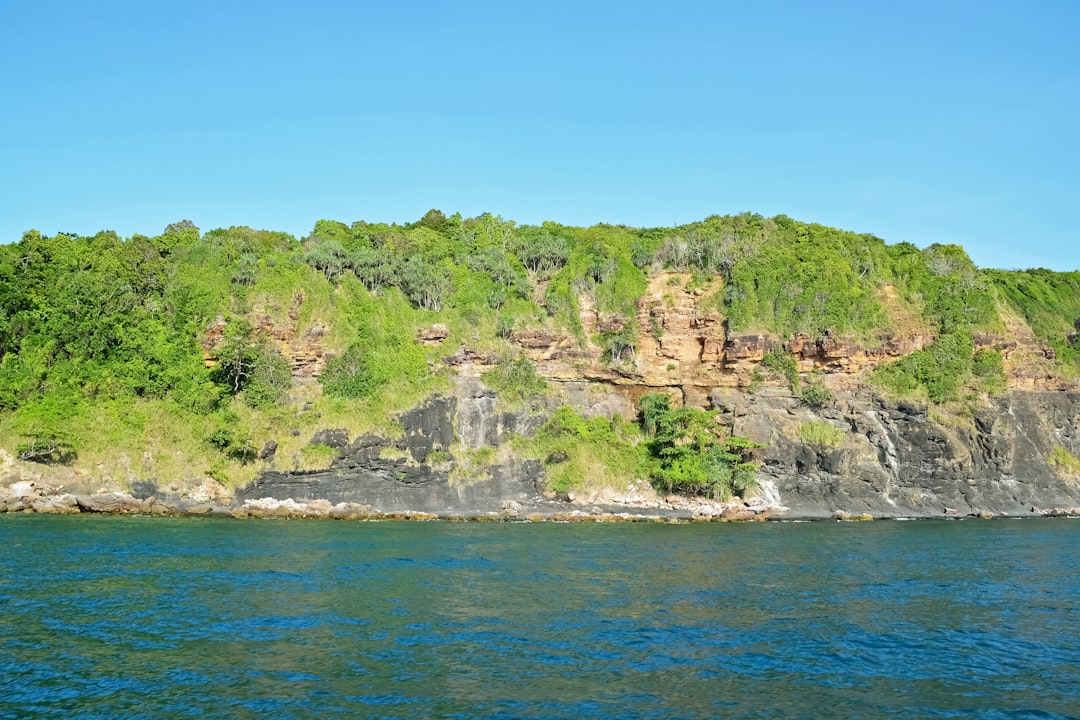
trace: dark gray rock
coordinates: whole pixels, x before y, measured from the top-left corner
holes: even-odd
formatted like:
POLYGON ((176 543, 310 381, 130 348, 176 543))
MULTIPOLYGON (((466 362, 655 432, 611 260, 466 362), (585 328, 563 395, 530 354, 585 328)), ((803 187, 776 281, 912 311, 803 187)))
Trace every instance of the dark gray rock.
MULTIPOLYGON (((1080 457, 1080 393, 1014 391, 995 399, 969 416, 942 424, 926 407, 914 402, 881 400, 865 391, 836 393, 836 403, 818 412, 806 407, 788 393, 747 393, 717 388, 709 397, 733 432, 763 443, 758 478, 769 496, 790 509, 789 516, 831 518, 838 510, 858 517, 1029 515, 1043 513, 1038 508, 1080 508, 1080 483, 1058 475, 1045 459, 1057 445, 1080 457), (805 423, 826 423, 841 431, 842 441, 833 446, 816 446, 800 440, 799 427, 805 423)), ((456 396, 436 396, 401 416, 403 436, 393 441, 369 433, 349 441, 344 430, 320 431, 313 440, 338 448, 339 455, 328 470, 307 473, 267 472, 236 494, 237 502, 264 497, 308 502, 316 500, 362 504, 378 512, 421 511, 446 515, 497 513, 514 501, 527 509, 536 505, 545 470, 540 462, 506 458, 465 482, 450 479, 458 457, 476 448, 504 446, 508 432, 532 435, 546 417, 543 411, 498 412, 494 394, 477 382, 460 387, 456 396)), ((153 488, 135 488, 149 496, 153 488)))
POLYGON ((456 398, 450 397, 436 396, 399 417, 404 430, 403 449, 407 450, 416 462, 423 462, 429 453, 435 450, 450 448, 454 441, 454 427, 453 418, 457 403, 456 398))
POLYGON ((750 418, 739 420, 754 431, 755 440, 766 435, 765 462, 760 476, 774 483, 791 515, 829 516, 837 509, 853 513, 868 512, 876 516, 942 516, 949 509, 960 515, 1031 514, 1031 506, 1074 506, 1080 499, 1080 486, 1058 476, 1045 459, 1054 446, 1063 446, 1074 454, 1080 453, 1080 394, 1011 392, 974 413, 969 424, 943 425, 932 420, 926 408, 910 402, 893 402, 856 396, 843 398, 849 436, 837 447, 816 447, 800 442, 793 432, 781 433, 770 427, 770 412, 776 409, 765 403, 750 408, 750 418))
POLYGON ((312 438, 309 444, 314 445, 325 445, 337 449, 345 448, 349 443, 348 432, 344 429, 325 429, 316 433, 312 438))
POLYGON ((299 502, 318 500, 363 504, 378 512, 420 511, 434 513, 481 513, 501 510, 507 501, 528 502, 537 496, 537 482, 544 470, 539 462, 513 459, 491 466, 482 477, 466 482, 450 483, 449 469, 439 469, 425 462, 433 451, 445 451, 452 459, 458 403, 457 398, 437 396, 401 416, 403 438, 393 441, 371 434, 361 436, 339 447, 339 455, 328 470, 313 472, 266 472, 236 494, 236 502, 267 497, 283 500, 290 498, 299 502), (392 458, 381 457, 389 447, 397 451, 392 458), (405 459, 398 457, 402 452, 408 454, 405 459))
POLYGON ((276 454, 278 447, 278 443, 273 440, 267 440, 260 451, 257 456, 259 460, 272 460, 276 454))

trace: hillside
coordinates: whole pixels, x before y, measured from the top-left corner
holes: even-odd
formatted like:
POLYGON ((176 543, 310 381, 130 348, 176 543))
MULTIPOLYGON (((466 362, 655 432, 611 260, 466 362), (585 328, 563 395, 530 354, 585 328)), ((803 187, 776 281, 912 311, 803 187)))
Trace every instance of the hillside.
MULTIPOLYGON (((462 488, 494 476, 537 483, 549 492, 586 494, 652 485, 658 490, 723 498, 781 478, 781 447, 844 448, 876 433, 849 420, 876 406, 915 408, 932 424, 958 437, 1018 393, 1071 397, 1080 376, 1080 272, 979 270, 959 246, 918 247, 779 217, 725 216, 672 228, 523 226, 490 214, 467 219, 433 210, 416 222, 403 225, 319 221, 308 238, 238 227, 202 232, 186 220, 153 237, 43 235, 31 230, 17 243, 0 246, 0 445, 10 457, 1 480, 32 476, 87 492, 145 486, 180 494, 211 485, 222 498, 243 495, 256 479, 348 474, 346 459, 462 488), (754 406, 800 418, 791 428, 738 420, 754 406), (437 440, 403 414, 435 412, 450 433, 437 440)), ((1071 483, 1080 441, 1059 431, 1040 452, 1041 467, 1071 483)))

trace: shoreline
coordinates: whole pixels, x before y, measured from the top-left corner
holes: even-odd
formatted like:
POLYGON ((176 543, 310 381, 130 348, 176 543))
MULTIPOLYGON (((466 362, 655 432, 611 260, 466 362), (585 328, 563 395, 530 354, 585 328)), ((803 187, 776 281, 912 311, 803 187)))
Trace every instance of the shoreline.
POLYGON ((525 503, 510 501, 499 511, 465 511, 452 509, 442 512, 407 510, 382 511, 359 503, 331 503, 327 500, 298 501, 263 498, 242 503, 190 502, 155 497, 138 498, 126 492, 110 492, 94 494, 52 493, 42 492, 31 483, 23 483, 22 487, 12 486, 0 499, 0 514, 107 515, 126 515, 150 517, 209 517, 235 519, 310 519, 314 520, 483 522, 636 523, 683 524, 717 522, 856 522, 878 520, 1037 519, 1052 517, 1080 518, 1080 508, 1031 508, 1031 512, 1020 514, 982 512, 915 515, 876 515, 838 510, 830 514, 789 512, 786 508, 746 504, 741 502, 688 504, 681 507, 645 507, 617 504, 585 505, 539 497, 525 503))

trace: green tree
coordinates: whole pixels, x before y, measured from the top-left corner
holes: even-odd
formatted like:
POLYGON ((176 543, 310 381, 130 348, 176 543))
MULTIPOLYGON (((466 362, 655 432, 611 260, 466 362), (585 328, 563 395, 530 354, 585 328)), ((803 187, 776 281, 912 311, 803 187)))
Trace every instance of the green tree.
POLYGON ((347 270, 351 268, 351 259, 349 254, 337 239, 319 242, 304 254, 304 261, 324 274, 327 280, 333 283, 347 270))
POLYGON ((753 460, 753 450, 761 446, 739 436, 731 436, 717 420, 716 413, 688 407, 673 409, 666 395, 645 395, 641 403, 643 427, 650 439, 649 452, 656 460, 653 479, 663 491, 705 495, 717 500, 729 498, 733 492, 742 492, 756 485, 754 473, 758 466, 753 460))

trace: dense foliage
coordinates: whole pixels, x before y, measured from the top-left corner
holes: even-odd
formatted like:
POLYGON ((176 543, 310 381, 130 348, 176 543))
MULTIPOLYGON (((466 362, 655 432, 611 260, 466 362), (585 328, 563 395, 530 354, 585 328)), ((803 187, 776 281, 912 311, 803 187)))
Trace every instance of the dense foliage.
POLYGON ((990 270, 983 273, 1011 307, 1031 328, 1039 338, 1053 348, 1065 367, 1075 370, 1080 359, 1080 343, 1077 338, 1080 331, 1080 271, 1066 272, 1056 272, 1043 269, 1034 269, 1023 271, 1010 271, 990 270))
POLYGON ((602 473, 617 485, 625 486, 640 478, 646 478, 660 491, 704 495, 721 501, 755 486, 754 472, 758 466, 754 459, 754 450, 762 446, 731 434, 717 420, 717 413, 688 407, 673 408, 667 395, 649 393, 641 399, 641 426, 630 423, 619 416, 585 418, 570 407, 562 407, 541 427, 535 451, 544 459, 556 490, 564 490, 579 484, 582 478, 602 473))
POLYGON ((717 413, 690 407, 672 408, 667 395, 651 394, 643 397, 641 403, 643 425, 649 440, 646 446, 651 456, 650 473, 656 485, 665 491, 706 495, 718 500, 728 499, 733 493, 740 493, 756 485, 754 473, 758 466, 753 457, 753 450, 761 446, 741 436, 732 435, 717 420, 717 413))

